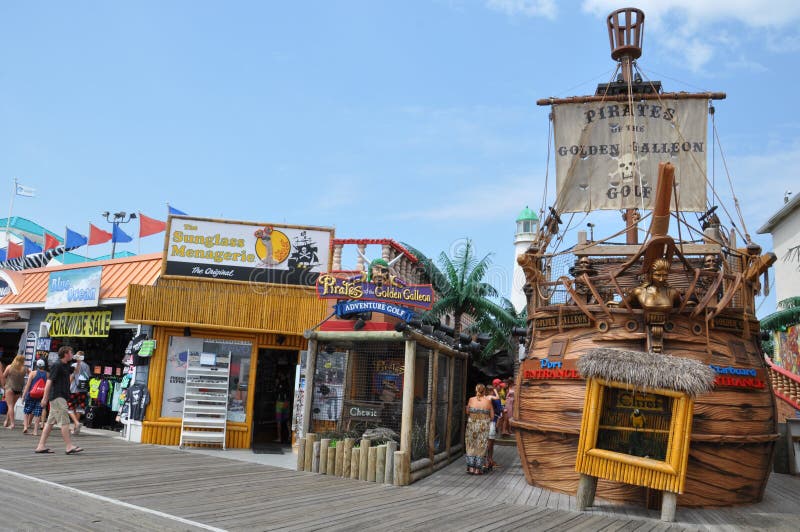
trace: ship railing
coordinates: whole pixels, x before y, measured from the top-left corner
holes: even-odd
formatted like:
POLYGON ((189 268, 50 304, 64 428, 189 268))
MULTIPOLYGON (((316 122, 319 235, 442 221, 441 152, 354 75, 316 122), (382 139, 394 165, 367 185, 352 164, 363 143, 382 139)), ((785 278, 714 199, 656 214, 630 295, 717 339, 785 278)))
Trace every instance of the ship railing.
MULTIPOLYGON (((593 305, 605 305, 612 301, 619 302, 629 291, 643 282, 642 275, 632 273, 617 275, 612 272, 588 274, 584 273, 574 277, 566 275, 554 268, 547 268, 542 279, 534 284, 533 295, 533 308, 570 304, 574 304, 581 308, 593 305), (551 276, 555 273, 561 273, 556 279, 551 276)), ((740 272, 727 273, 723 270, 704 270, 700 268, 687 270, 679 266, 674 266, 669 276, 669 284, 680 291, 684 302, 678 311, 690 313, 693 317, 703 314, 710 319, 726 309, 750 313, 752 309, 743 309, 740 302, 749 300, 743 293, 746 288, 740 272)))
POLYGON ((800 377, 784 368, 775 364, 767 357, 766 359, 769 370, 768 373, 775 396, 792 406, 795 410, 800 410, 800 377))

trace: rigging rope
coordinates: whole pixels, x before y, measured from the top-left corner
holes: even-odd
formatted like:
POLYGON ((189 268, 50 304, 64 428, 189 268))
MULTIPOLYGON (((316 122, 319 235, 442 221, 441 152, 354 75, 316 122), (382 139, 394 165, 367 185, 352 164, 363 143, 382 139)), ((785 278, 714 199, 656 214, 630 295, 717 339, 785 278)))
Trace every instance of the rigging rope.
MULTIPOLYGON (((733 190, 732 183, 723 152, 721 146, 716 128, 715 120, 712 120, 713 135, 716 139, 719 146, 721 156, 731 190, 739 220, 745 229, 744 235, 733 222, 733 218, 717 193, 713 183, 710 181, 706 172, 704 176, 707 185, 711 186, 712 196, 719 201, 720 205, 731 221, 731 223, 742 238, 749 242, 749 240, 738 200, 733 190)), ((686 141, 678 124, 673 120, 672 122, 681 141, 686 141)), ((702 168, 697 158, 691 151, 688 155, 698 169, 702 168)), ((665 105, 660 93, 656 93, 658 102, 665 105)), ((637 70, 644 76, 645 74, 639 69, 637 63, 637 70)), ((712 205, 706 200, 707 205, 712 205)))

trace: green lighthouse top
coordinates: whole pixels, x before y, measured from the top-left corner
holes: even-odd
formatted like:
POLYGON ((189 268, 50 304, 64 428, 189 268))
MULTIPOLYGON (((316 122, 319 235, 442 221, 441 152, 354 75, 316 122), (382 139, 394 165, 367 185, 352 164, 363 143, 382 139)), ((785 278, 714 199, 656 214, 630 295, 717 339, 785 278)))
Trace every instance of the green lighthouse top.
POLYGON ((538 218, 534 211, 527 206, 519 214, 516 220, 517 222, 524 221, 538 221, 538 218))

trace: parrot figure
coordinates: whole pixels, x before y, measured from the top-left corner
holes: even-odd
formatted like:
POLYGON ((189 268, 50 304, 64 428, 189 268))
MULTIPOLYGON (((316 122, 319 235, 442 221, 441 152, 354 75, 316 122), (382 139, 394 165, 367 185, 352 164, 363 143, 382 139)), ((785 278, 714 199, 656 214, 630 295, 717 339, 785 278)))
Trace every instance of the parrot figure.
POLYGON ((644 428, 645 424, 645 416, 641 413, 639 409, 634 409, 631 415, 631 421, 632 427, 636 429, 640 429, 644 428))

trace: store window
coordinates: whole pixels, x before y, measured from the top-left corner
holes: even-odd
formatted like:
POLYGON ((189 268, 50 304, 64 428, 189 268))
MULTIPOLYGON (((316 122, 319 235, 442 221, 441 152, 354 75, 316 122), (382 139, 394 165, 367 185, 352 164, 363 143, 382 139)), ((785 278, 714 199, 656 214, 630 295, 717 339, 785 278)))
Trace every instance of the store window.
POLYGON ((245 341, 176 336, 172 336, 169 341, 161 413, 161 417, 182 417, 185 388, 186 365, 190 353, 207 353, 231 355, 229 383, 229 394, 227 420, 237 422, 246 422, 245 406, 247 402, 248 386, 252 348, 251 342, 245 341))

